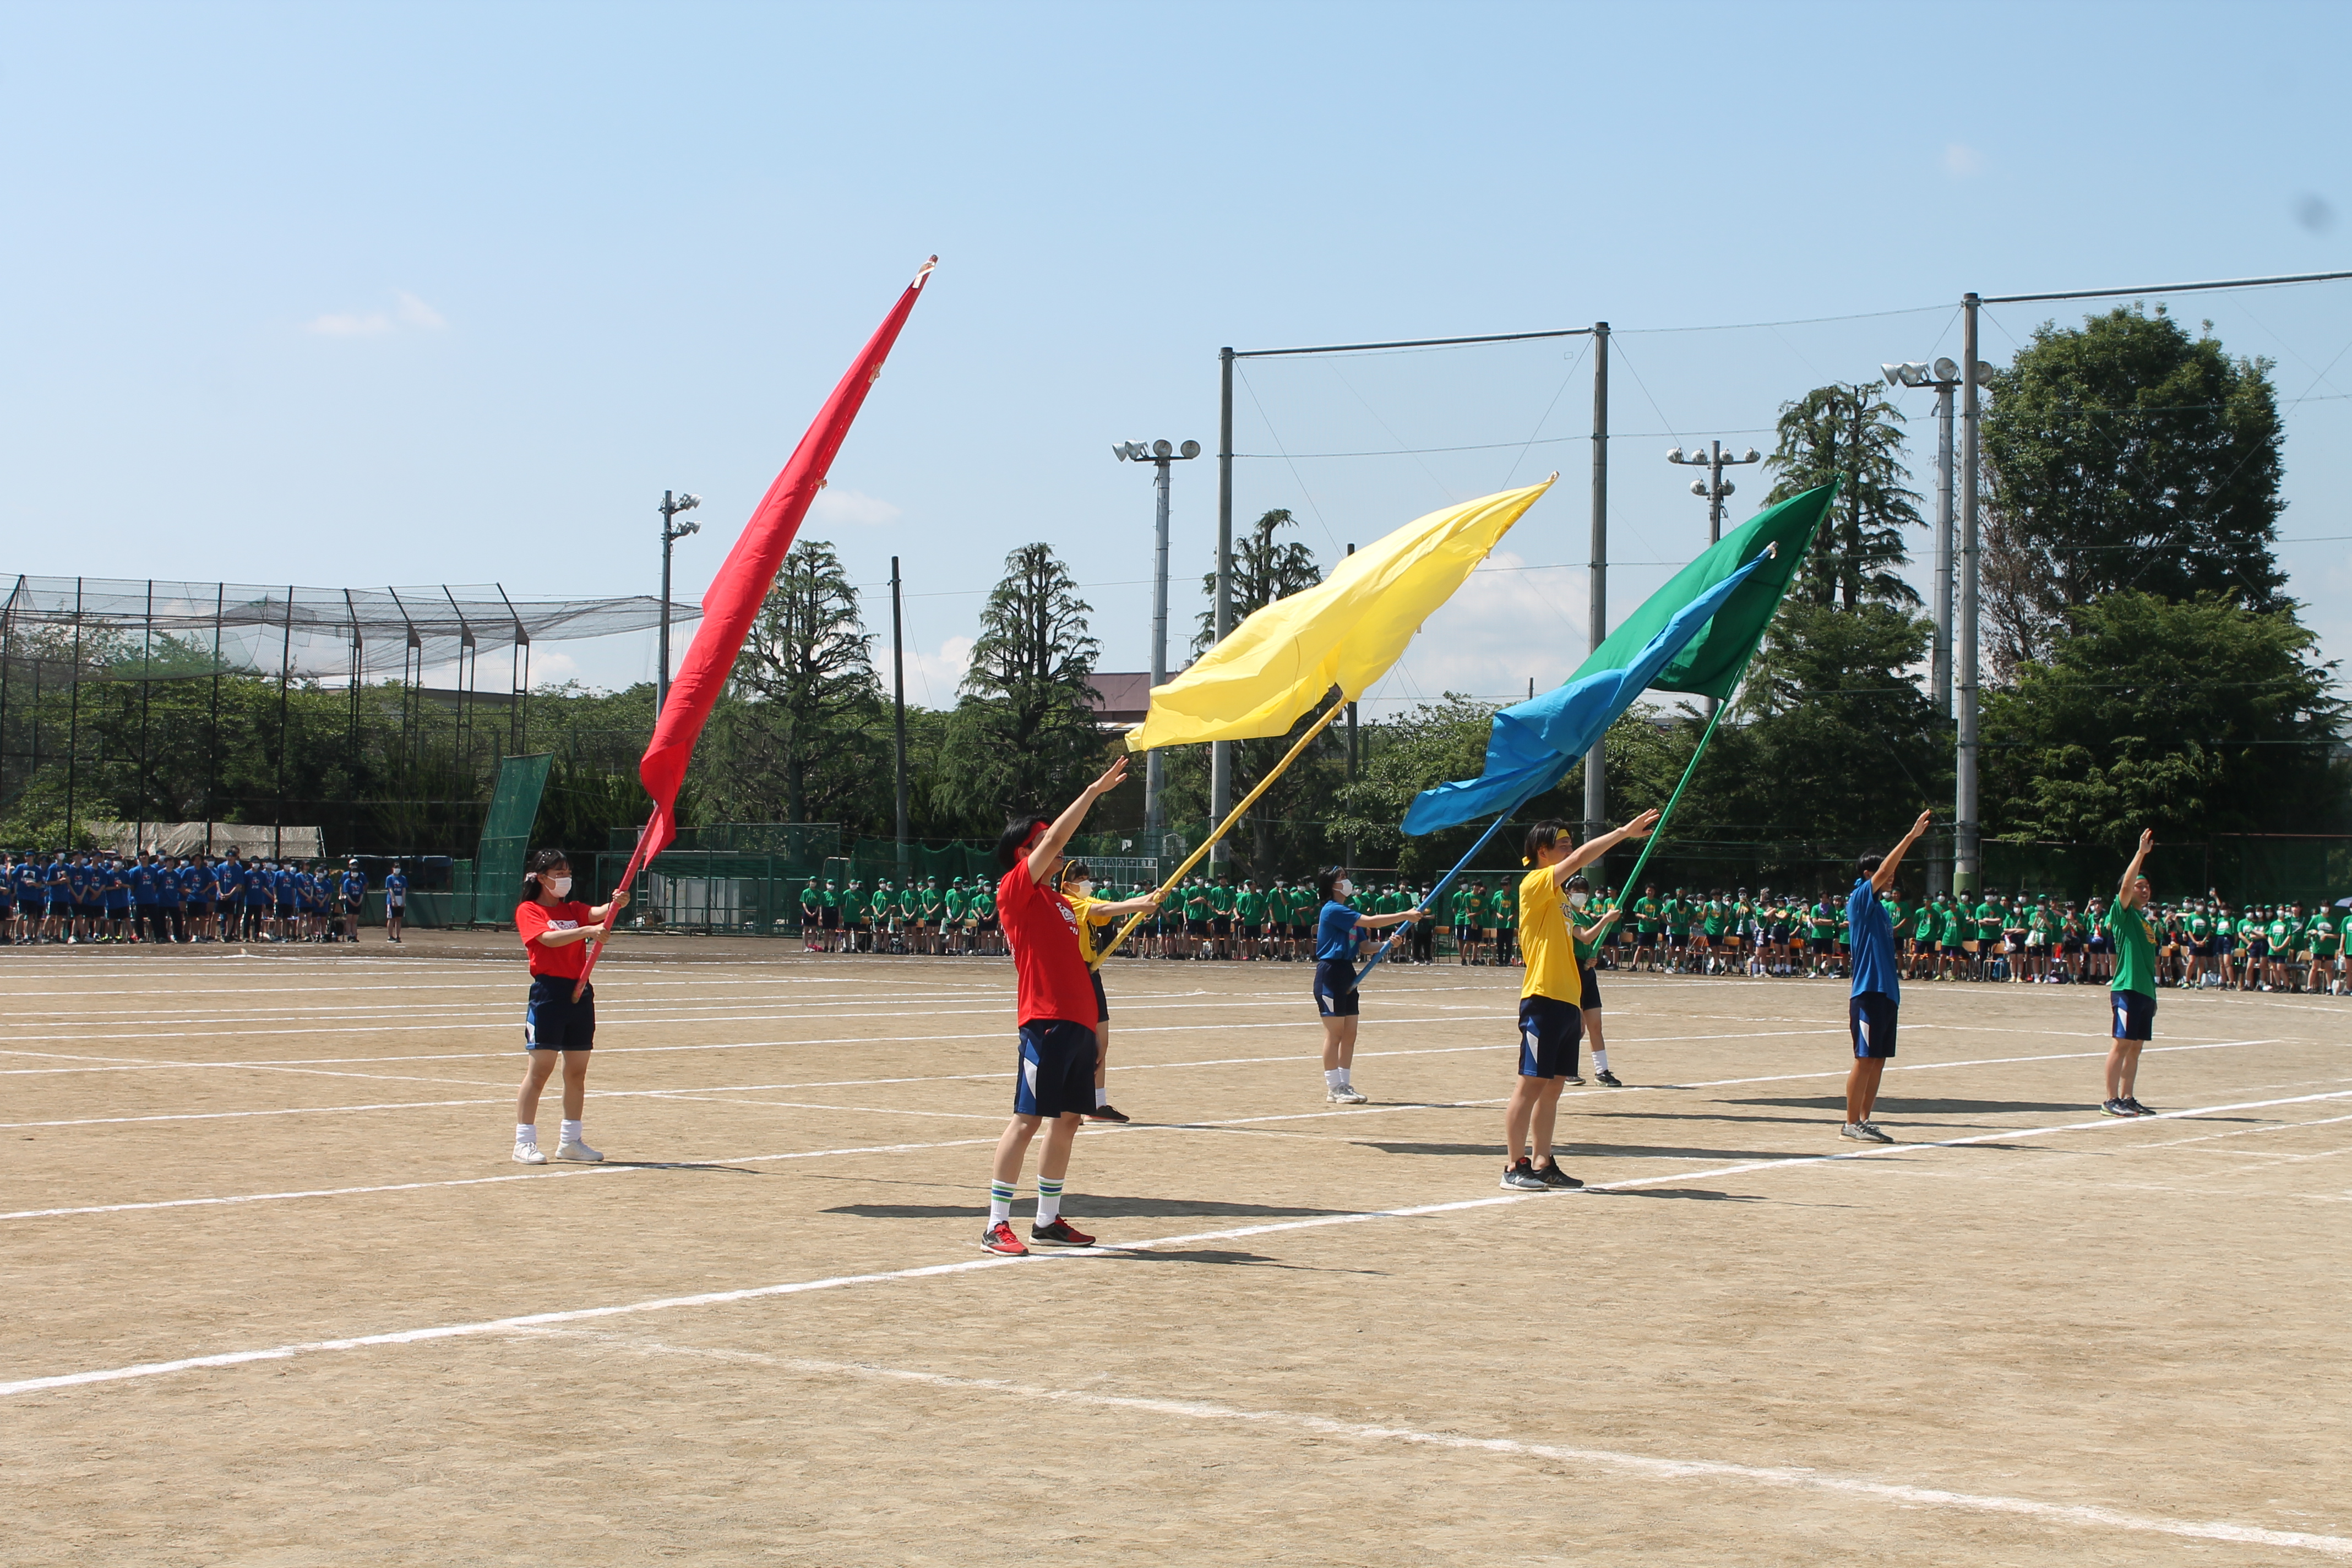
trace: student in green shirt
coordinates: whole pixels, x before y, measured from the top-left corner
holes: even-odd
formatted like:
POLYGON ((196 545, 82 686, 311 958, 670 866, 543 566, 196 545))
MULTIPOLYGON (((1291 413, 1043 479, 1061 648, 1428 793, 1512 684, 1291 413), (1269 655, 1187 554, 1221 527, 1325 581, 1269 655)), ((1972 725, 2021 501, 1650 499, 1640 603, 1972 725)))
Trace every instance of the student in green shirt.
POLYGON ((2343 945, 2342 931, 2329 907, 2322 905, 2306 926, 2305 940, 2310 954, 2307 974, 2307 990, 2312 994, 2340 994, 2343 945))
POLYGON ((2116 967, 2110 993, 2113 1042, 2105 1065, 2106 1098, 2100 1108, 2110 1116, 2137 1117, 2152 1113, 2133 1096, 2141 1050, 2151 1037, 2157 1001, 2155 982, 2156 931, 2148 911, 2151 902, 2150 884, 2143 873, 2144 861, 2153 847, 2153 829, 2145 829, 2122 879, 2118 894, 2106 914, 2105 928, 2114 940, 2116 967))
POLYGON ((1657 897, 1655 884, 1648 884, 1633 905, 1636 940, 1632 963, 1638 970, 1646 953, 1653 973, 1659 969, 1662 902, 1657 897))
POLYGON ((1516 947, 1517 915, 1517 889, 1506 879, 1496 887, 1489 900, 1491 915, 1496 931, 1496 963, 1497 966, 1515 965, 1517 961, 1516 947))
POLYGON ((813 878, 803 885, 800 894, 801 927, 804 952, 820 951, 822 899, 816 879, 813 878))
POLYGON ((1235 916, 1240 928, 1239 944, 1246 961, 1255 961, 1262 956, 1266 903, 1265 897, 1255 888, 1255 879, 1245 879, 1234 899, 1235 916))

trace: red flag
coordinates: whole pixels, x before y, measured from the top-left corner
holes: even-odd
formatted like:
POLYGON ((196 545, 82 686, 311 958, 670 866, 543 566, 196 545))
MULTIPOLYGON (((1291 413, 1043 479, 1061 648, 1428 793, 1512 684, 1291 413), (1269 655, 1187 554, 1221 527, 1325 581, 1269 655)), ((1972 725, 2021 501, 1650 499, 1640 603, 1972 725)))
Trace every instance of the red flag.
MULTIPOLYGON (((731 672, 745 637, 824 478, 938 258, 927 261, 843 377, 766 494, 704 595, 702 618, 659 713, 651 742, 640 763, 640 780, 654 802, 653 811, 619 887, 630 887, 638 869, 675 839, 674 805, 696 742, 731 672)), ((584 968, 591 972, 604 943, 599 938, 584 968)), ((573 994, 577 1000, 587 984, 584 973, 573 994)))

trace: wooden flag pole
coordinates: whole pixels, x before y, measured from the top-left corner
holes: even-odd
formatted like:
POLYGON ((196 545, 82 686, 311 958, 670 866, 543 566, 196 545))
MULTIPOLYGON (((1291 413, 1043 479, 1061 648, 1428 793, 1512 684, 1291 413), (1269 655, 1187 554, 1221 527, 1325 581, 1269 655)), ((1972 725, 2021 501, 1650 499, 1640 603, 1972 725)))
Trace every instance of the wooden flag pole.
MULTIPOLYGON (((1347 700, 1344 694, 1294 745, 1274 768, 1237 804, 1202 845, 1192 853, 1161 885, 1157 893, 1163 898, 1230 831, 1278 777, 1345 709, 1347 700)), ((1154 910, 1137 911, 1098 952, 1089 967, 1097 969, 1154 910)))

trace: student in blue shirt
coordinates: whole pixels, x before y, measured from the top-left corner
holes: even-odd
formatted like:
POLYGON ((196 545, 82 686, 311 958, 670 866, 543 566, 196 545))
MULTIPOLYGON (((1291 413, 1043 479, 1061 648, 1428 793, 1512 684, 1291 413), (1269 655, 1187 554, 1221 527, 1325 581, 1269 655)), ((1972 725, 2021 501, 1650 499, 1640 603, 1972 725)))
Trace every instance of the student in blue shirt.
POLYGON ((117 858, 109 856, 102 879, 103 899, 109 940, 119 942, 128 940, 131 909, 130 879, 127 867, 117 858))
POLYGON ((243 939, 247 942, 261 941, 268 937, 268 910, 271 900, 270 879, 272 873, 268 862, 257 861, 247 868, 242 879, 242 919, 243 939))
POLYGON ((156 867, 157 901, 164 935, 160 939, 178 943, 185 941, 184 919, 184 889, 176 862, 171 858, 159 857, 156 867))
POLYGON ((386 923, 389 940, 394 944, 401 943, 404 920, 404 910, 408 884, 402 863, 395 861, 386 878, 384 887, 386 923))
POLYGON ((1368 916, 1360 914, 1347 903, 1354 889, 1346 871, 1334 867, 1318 874, 1316 885, 1324 900, 1318 918, 1313 992, 1326 1033, 1323 1060, 1328 1102, 1363 1104, 1368 1098, 1351 1085, 1350 1073, 1360 1019, 1354 960, 1358 945, 1370 931, 1418 921, 1423 911, 1416 908, 1368 916))
POLYGON ((176 873, 181 887, 184 910, 182 931, 184 941, 191 942, 202 941, 209 932, 212 906, 212 877, 205 857, 184 857, 176 873))
POLYGON ((366 890, 366 879, 356 859, 352 859, 341 879, 339 886, 344 928, 344 940, 356 944, 366 890))
POLYGON ((69 943, 74 940, 79 900, 79 879, 71 863, 62 851, 54 856, 45 881, 47 893, 47 931, 52 941, 61 936, 69 943))
POLYGON ((132 911, 131 934, 134 941, 157 942, 161 940, 160 893, 153 858, 151 853, 142 852, 124 868, 132 911))
POLYGON ((1846 1084, 1846 1121, 1840 1136, 1861 1142, 1885 1143, 1895 1142, 1870 1121, 1885 1062, 1895 1055, 1900 979, 1892 921, 1881 897, 1893 887, 1906 853, 1930 826, 1932 812, 1922 812, 1909 833, 1887 855, 1865 854, 1857 861, 1857 879, 1846 908, 1853 977, 1850 1002, 1850 1030, 1853 1058, 1846 1084))
POLYGON ((272 930, 276 932, 276 940, 293 940, 296 934, 296 909, 299 894, 298 873, 289 862, 276 865, 270 876, 270 892, 274 900, 272 930))

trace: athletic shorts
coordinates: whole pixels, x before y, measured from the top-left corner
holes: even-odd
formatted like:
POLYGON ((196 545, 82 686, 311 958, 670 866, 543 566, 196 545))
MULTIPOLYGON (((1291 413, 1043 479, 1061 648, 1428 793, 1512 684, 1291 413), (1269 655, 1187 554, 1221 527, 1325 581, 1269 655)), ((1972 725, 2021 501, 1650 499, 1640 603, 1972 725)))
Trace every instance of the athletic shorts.
POLYGON ((1095 996, 1099 1022, 1108 1023, 1108 1014, 1107 996, 1102 980, 1098 971, 1090 971, 1089 976, 1095 996))
POLYGON ((2152 994, 2125 990, 2112 990, 2111 994, 2112 1036, 2115 1039, 2143 1042, 2151 1039, 2157 1000, 2152 994))
POLYGON ((1898 1005, 1895 999, 1882 993, 1865 992, 1850 996, 1850 1029, 1854 1058, 1861 1059, 1888 1059, 1895 1056, 1898 1005))
POLYGON ((396 914, 404 912, 405 902, 404 898, 392 898, 388 897, 385 905, 387 914, 396 914))
POLYGON ((1297 941, 1306 941, 1309 934, 1309 928, 1302 923, 1292 923, 1287 930, 1291 939, 1297 941))
POLYGON ((1209 934, 1209 921, 1205 919, 1187 918, 1184 922, 1186 933, 1191 936, 1204 937, 1209 934))
POLYGON ((80 919, 94 921, 105 919, 107 911, 102 904, 83 903, 76 907, 80 919))
POLYGON ((1580 979, 1582 1010, 1601 1010, 1602 1005, 1594 969, 1587 965, 1579 963, 1578 969, 1580 979))
POLYGON ((531 980, 525 1016, 526 1049, 592 1050, 595 1023, 593 984, 584 991, 579 1002, 572 1002, 572 978, 558 976, 538 976, 531 980))
POLYGON ((1262 923, 1251 922, 1244 926, 1244 935, 1250 940, 1262 940, 1265 929, 1262 923))
POLYGON ((1013 1107, 1014 1114, 1052 1119, 1066 1114, 1087 1114, 1095 1110, 1094 1076, 1097 1059, 1097 1043, 1092 1027, 1061 1019, 1035 1019, 1019 1026, 1020 1058, 1013 1107))
POLYGON ((1326 1017, 1345 1017, 1360 1016, 1360 999, 1353 965, 1346 960, 1318 960, 1313 984, 1313 993, 1320 1016, 1326 1017))
POLYGON ((1518 1075, 1525 1078, 1553 1079, 1576 1076, 1582 1026, 1580 1010, 1574 1005, 1542 995, 1522 996, 1519 1006, 1520 1054, 1518 1075))
POLYGON ((1219 937, 1228 937, 1232 934, 1233 921, 1230 916, 1214 916, 1213 920, 1213 934, 1219 937))
POLYGON ((211 913, 213 906, 211 900, 190 900, 185 907, 188 917, 197 919, 208 918, 211 913))
POLYGON ((280 902, 275 906, 277 918, 282 921, 294 918, 298 909, 293 903, 280 902))
POLYGON ((821 908, 819 911, 819 923, 820 929, 828 931, 839 929, 839 911, 836 908, 821 908))
POLYGON ((2092 953, 2098 954, 2112 952, 2111 940, 2105 936, 2094 936, 2087 940, 2087 950, 2092 953))

